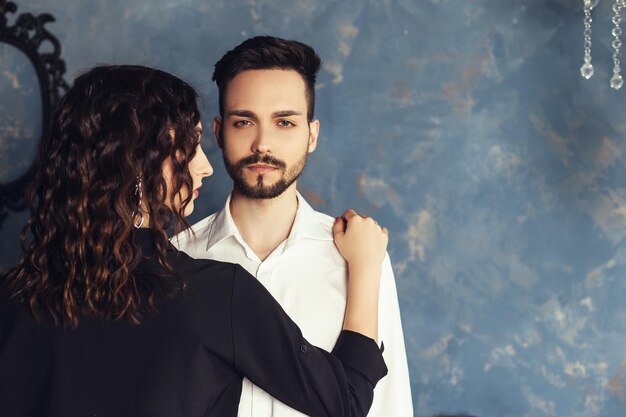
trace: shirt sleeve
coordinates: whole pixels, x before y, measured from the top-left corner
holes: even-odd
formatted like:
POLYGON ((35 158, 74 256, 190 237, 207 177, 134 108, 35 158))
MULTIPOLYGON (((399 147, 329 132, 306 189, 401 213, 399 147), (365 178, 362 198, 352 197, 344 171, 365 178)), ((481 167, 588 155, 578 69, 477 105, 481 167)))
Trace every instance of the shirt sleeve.
POLYGON ((373 390, 377 383, 387 372, 382 353, 374 340, 355 332, 342 331, 332 352, 327 352, 310 344, 304 339, 300 330, 266 289, 241 267, 236 265, 234 275, 231 302, 233 361, 235 369, 253 383, 284 403, 312 417, 366 416, 373 399, 373 390))
POLYGON ((389 371, 387 377, 378 384, 375 390, 374 400, 368 417, 413 417, 413 409, 409 374, 401 319, 395 280, 389 256, 386 257, 383 263, 379 303, 379 338, 384 344, 383 356, 389 371))

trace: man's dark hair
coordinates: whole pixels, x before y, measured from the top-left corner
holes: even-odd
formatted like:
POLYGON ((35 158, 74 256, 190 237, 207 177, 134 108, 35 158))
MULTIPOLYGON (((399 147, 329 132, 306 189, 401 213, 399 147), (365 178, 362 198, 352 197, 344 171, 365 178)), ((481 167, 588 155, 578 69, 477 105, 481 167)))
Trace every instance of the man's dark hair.
POLYGON ((231 80, 240 73, 247 70, 278 69, 288 69, 297 71, 304 79, 306 87, 306 95, 308 107, 307 114, 308 120, 312 121, 314 117, 316 76, 321 66, 321 60, 312 47, 300 42, 268 36, 257 36, 246 40, 228 52, 216 63, 212 79, 217 84, 219 92, 219 110, 222 117, 224 113, 224 103, 228 85, 231 80))

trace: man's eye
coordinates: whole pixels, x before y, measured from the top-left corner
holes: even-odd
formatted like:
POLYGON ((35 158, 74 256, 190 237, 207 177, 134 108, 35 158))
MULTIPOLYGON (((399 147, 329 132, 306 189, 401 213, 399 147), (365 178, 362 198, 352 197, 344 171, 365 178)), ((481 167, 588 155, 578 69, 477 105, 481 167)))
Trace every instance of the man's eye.
POLYGON ((246 120, 238 120, 240 121, 236 121, 234 124, 235 127, 243 127, 247 126, 251 124, 250 121, 246 120))
POLYGON ((291 122, 287 120, 282 120, 278 122, 279 126, 284 127, 290 127, 295 125, 291 122))

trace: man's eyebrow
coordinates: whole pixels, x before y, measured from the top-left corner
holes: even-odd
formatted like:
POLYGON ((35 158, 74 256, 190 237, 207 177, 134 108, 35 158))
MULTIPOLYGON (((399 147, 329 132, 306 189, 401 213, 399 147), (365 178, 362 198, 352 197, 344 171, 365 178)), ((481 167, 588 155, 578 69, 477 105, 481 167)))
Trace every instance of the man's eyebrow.
POLYGON ((247 118, 257 118, 256 114, 254 112, 247 110, 231 110, 226 112, 226 117, 235 116, 247 118))
POLYGON ((284 110, 282 111, 278 111, 273 113, 272 116, 275 118, 287 117, 294 116, 300 116, 304 113, 298 111, 292 110, 284 110))

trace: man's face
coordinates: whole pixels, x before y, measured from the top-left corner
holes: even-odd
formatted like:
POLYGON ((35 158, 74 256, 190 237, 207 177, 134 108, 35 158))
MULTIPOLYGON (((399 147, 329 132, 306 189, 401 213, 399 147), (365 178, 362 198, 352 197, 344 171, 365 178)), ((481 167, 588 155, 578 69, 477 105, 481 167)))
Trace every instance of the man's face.
POLYGON ((240 73, 229 82, 225 98, 223 120, 216 118, 214 122, 214 130, 222 151, 226 168, 235 185, 235 189, 250 198, 267 199, 276 197, 295 184, 305 165, 308 154, 315 149, 319 130, 319 122, 315 120, 309 124, 307 117, 307 105, 305 83, 302 77, 295 70, 270 69, 272 70, 248 70, 240 73))

